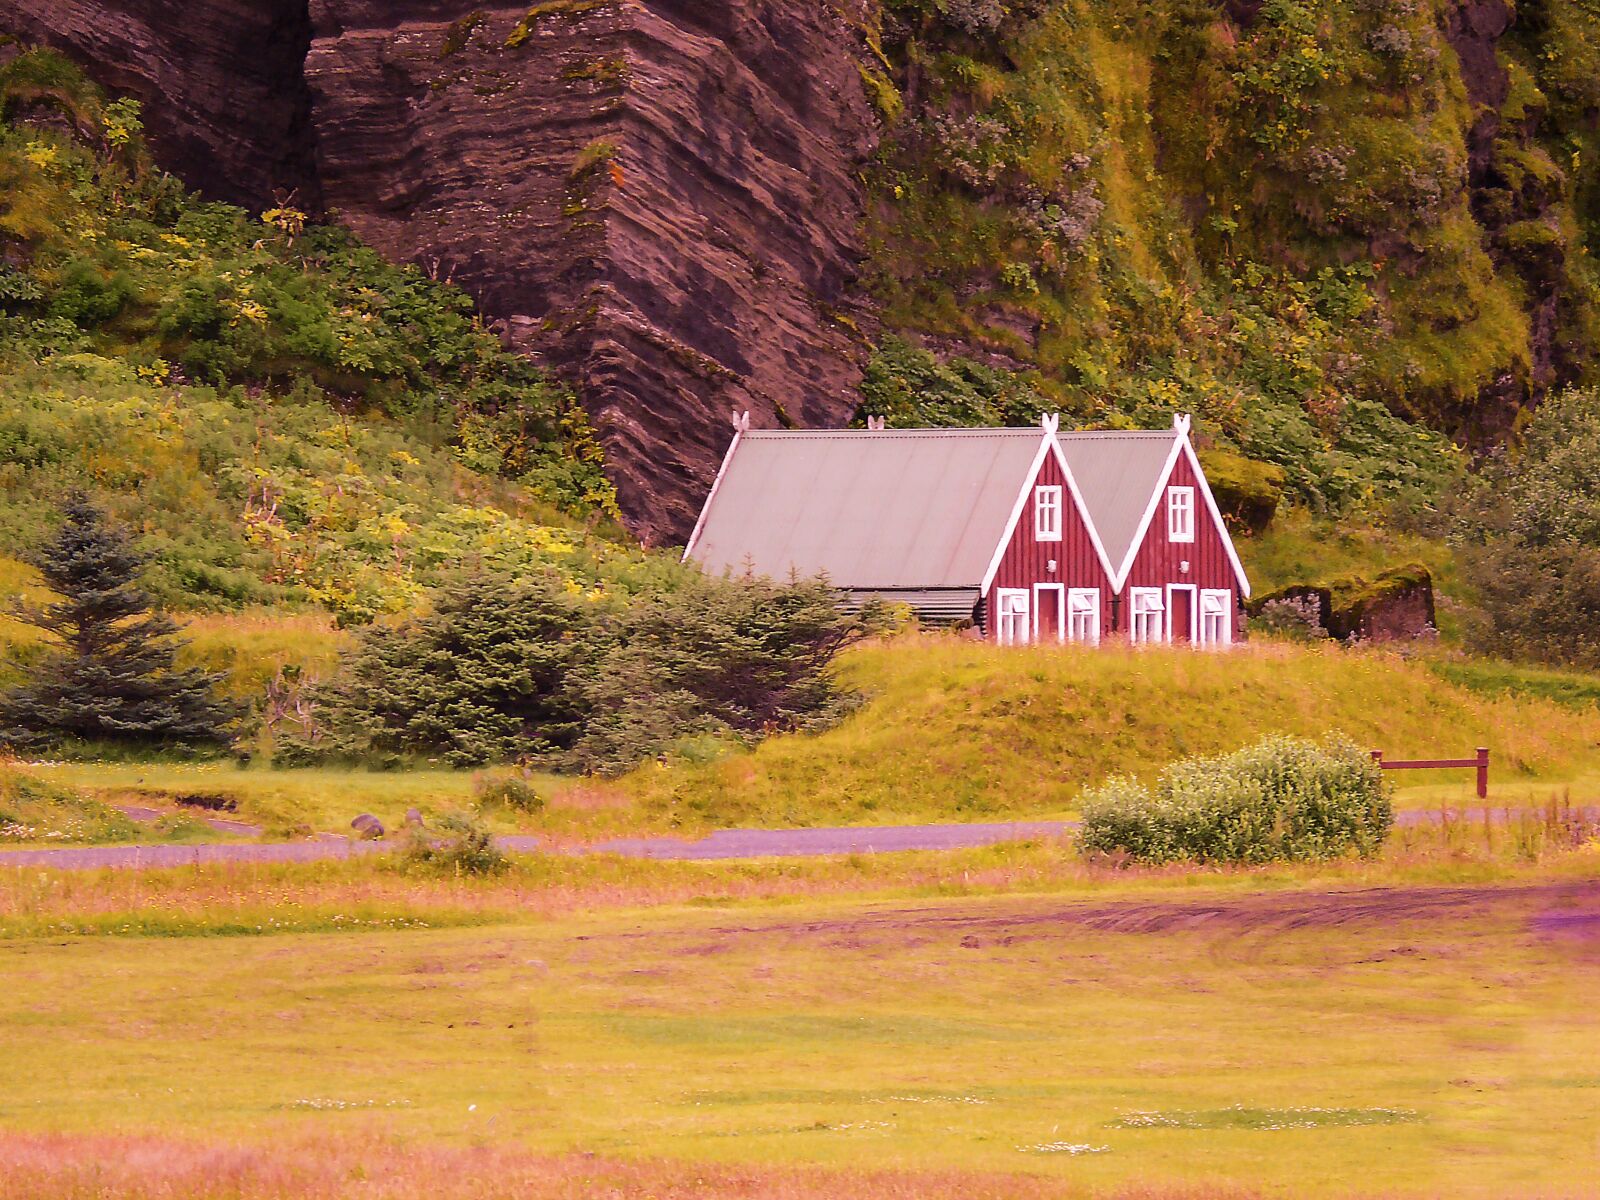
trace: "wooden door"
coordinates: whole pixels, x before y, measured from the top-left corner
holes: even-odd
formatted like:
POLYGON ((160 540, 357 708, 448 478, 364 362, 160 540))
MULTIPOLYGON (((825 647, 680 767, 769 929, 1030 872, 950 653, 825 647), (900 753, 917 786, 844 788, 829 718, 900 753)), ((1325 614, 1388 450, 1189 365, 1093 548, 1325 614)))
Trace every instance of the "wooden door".
POLYGON ((1034 589, 1034 601, 1037 620, 1035 640, 1041 644, 1053 644, 1064 640, 1064 585, 1036 585, 1034 589))
POLYGON ((1193 639, 1194 601, 1194 592, 1187 588, 1175 588, 1169 589, 1168 598, 1169 602, 1170 642, 1174 644, 1189 644, 1193 639))

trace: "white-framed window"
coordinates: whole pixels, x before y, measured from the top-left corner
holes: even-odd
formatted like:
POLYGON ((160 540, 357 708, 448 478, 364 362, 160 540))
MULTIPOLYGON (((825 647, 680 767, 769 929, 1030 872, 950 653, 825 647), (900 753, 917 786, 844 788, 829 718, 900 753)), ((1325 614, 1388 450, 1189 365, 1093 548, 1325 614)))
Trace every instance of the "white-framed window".
POLYGON ((999 645, 1022 645, 1030 642, 1030 608, 1028 591, 1020 589, 998 589, 996 595, 996 632, 999 645))
POLYGON ((1134 644, 1161 643, 1166 640, 1164 597, 1161 588, 1132 588, 1130 592, 1130 633, 1134 644))
POLYGON ((1190 486, 1171 486, 1167 491, 1168 541, 1176 543, 1190 543, 1194 541, 1195 488, 1190 486))
POLYGON ((1067 601, 1067 637, 1071 642, 1093 646, 1100 644, 1100 593, 1098 589, 1073 588, 1069 590, 1067 601))
POLYGON ((1228 590, 1204 589, 1200 595, 1199 630, 1199 641, 1201 645, 1226 647, 1231 644, 1233 629, 1233 593, 1228 590))
POLYGON ((1061 486, 1045 485, 1036 487, 1034 495, 1035 536, 1037 541, 1062 541, 1062 518, 1063 490, 1061 486))

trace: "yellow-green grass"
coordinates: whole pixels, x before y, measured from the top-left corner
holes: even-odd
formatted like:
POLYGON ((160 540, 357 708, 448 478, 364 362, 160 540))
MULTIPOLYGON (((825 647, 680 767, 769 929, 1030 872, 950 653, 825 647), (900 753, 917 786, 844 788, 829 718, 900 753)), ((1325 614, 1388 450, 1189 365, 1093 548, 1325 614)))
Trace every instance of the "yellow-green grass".
MULTIPOLYGON (((612 785, 649 819, 687 827, 993 819, 1071 814, 1082 789, 1119 773, 1151 774, 1181 756, 1229 751, 1273 732, 1316 737, 1335 731, 1396 758, 1470 755, 1479 744, 1492 748, 1494 795, 1543 801, 1555 787, 1581 785, 1600 768, 1600 712, 1509 693, 1483 694, 1440 678, 1420 663, 1391 651, 1257 642, 1221 655, 1162 649, 1043 647, 1007 649, 947 636, 910 636, 861 648, 843 660, 841 677, 869 698, 862 709, 826 733, 775 736, 750 752, 733 753, 711 763, 649 764, 612 785)), ((1401 805, 1426 807, 1471 796, 1472 772, 1396 776, 1401 805)))
MULTIPOLYGON (((335 672, 340 652, 348 645, 349 634, 336 628, 328 615, 312 612, 287 612, 271 609, 250 609, 238 613, 177 615, 183 637, 190 643, 179 654, 179 664, 226 674, 224 690, 246 701, 260 701, 269 683, 283 671, 295 672, 304 679, 327 679, 335 672)), ((19 665, 40 652, 48 641, 47 634, 10 616, 0 612, 0 682, 10 683, 16 678, 19 665)))
POLYGON ((1080 1188, 1243 1185, 1298 1197, 1366 1195, 1538 1196, 1583 1194, 1592 1186, 1600 1072, 1600 962, 1585 924, 1540 921, 1593 911, 1592 890, 1568 886, 1235 897, 1198 890, 1170 900, 1079 901, 1042 897, 878 903, 811 901, 793 907, 605 913, 491 928, 243 939, 20 939, 0 943, 7 1002, 0 1010, 0 1118, 8 1130, 250 1141, 270 1150, 313 1137, 353 1146, 376 1134, 404 1142, 649 1159, 861 1170, 965 1170, 1050 1178, 1080 1188))
POLYGON ((1237 538, 1236 545, 1256 592, 1264 593, 1292 584, 1325 584, 1347 576, 1374 576, 1385 569, 1420 561, 1433 573, 1436 583, 1448 588, 1455 582, 1455 566, 1449 546, 1445 542, 1374 525, 1365 525, 1316 517, 1300 509, 1280 513, 1268 530, 1256 536, 1237 538))
POLYGON ((49 762, 24 764, 24 770, 59 785, 112 802, 182 811, 184 799, 230 805, 218 815, 261 826, 268 836, 281 837, 319 831, 348 831, 353 817, 370 812, 390 827, 399 828, 408 809, 416 807, 428 818, 473 807, 474 774, 446 769, 382 772, 353 768, 306 768, 283 770, 242 766, 230 760, 195 762, 49 762))
POLYGON ((738 861, 662 861, 606 855, 517 854, 499 874, 473 877, 412 864, 402 855, 293 864, 234 863, 138 870, 56 870, 10 867, 0 851, 0 937, 73 935, 182 937, 247 936, 291 932, 348 933, 390 928, 439 928, 554 917, 606 909, 768 903, 781 906, 828 896, 915 898, 1043 893, 1084 898, 1149 898, 1202 890, 1221 896, 1298 889, 1504 883, 1593 877, 1600 869, 1600 844, 1595 822, 1579 823, 1559 811, 1506 823, 1458 815, 1447 824, 1402 827, 1375 858, 1249 867, 1124 867, 1081 858, 1070 838, 1049 838, 965 850, 738 861))

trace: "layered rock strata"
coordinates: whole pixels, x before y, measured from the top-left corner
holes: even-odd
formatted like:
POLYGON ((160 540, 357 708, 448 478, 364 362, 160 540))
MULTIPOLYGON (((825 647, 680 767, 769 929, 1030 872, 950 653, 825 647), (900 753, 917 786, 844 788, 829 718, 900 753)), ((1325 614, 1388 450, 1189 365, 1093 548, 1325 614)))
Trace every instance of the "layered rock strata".
POLYGON ((474 5, 471 0, 203 0, 176 14, 158 0, 11 0, 0 29, 70 51, 103 83, 143 99, 153 143, 162 162, 211 195, 260 206, 291 192, 349 225, 368 243, 465 287, 515 345, 554 365, 575 383, 600 433, 628 522, 647 542, 672 542, 686 535, 729 439, 728 412, 749 409, 757 426, 840 424, 853 410, 864 310, 853 297, 862 196, 856 173, 877 127, 855 59, 859 39, 831 6, 768 0, 547 0, 532 6, 474 5))

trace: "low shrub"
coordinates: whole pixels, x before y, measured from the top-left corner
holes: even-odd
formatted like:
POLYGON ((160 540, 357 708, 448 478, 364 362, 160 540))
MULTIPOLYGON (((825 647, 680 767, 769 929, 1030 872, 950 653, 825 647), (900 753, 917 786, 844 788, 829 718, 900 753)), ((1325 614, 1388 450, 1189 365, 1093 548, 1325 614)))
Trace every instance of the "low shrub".
POLYGON ((530 814, 542 811, 545 806, 545 799, 528 780, 519 775, 492 775, 478 778, 475 785, 476 802, 480 811, 501 809, 530 814))
POLYGON ((1080 843, 1085 853, 1122 853, 1147 864, 1182 860, 1229 863, 1327 859, 1355 851, 1365 856, 1377 851, 1393 824, 1390 794, 1381 769, 1353 743, 1333 736, 1320 743, 1279 735, 1224 756, 1186 758, 1166 767, 1152 790, 1132 779, 1116 778, 1083 796, 1080 843))
POLYGON ((509 867, 509 860, 496 844, 490 830, 466 815, 448 815, 439 819, 433 829, 415 828, 402 855, 402 862, 406 868, 453 875, 487 876, 499 874, 509 867))

